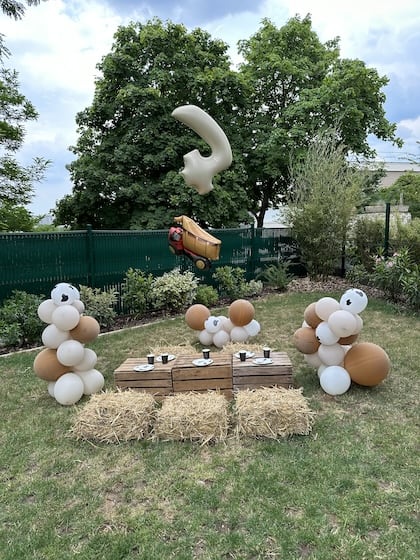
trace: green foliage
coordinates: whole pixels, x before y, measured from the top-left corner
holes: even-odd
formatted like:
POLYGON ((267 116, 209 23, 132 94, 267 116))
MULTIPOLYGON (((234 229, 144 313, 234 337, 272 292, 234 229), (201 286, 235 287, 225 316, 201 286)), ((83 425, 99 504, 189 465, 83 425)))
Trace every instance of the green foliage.
POLYGON ((409 306, 416 310, 420 310, 420 268, 419 264, 413 264, 408 273, 404 274, 401 279, 402 285, 402 293, 405 299, 409 306))
POLYGON ((391 243, 394 250, 399 250, 402 248, 408 248, 410 255, 414 262, 420 262, 420 218, 416 218, 407 223, 404 223, 400 220, 396 220, 395 226, 392 228, 391 237, 391 243))
POLYGON ((219 299, 219 295, 217 291, 214 287, 206 285, 199 285, 197 288, 196 295, 194 301, 195 304, 201 304, 207 307, 213 307, 218 303, 219 299))
POLYGON ((155 308, 170 312, 175 312, 182 311, 193 303, 195 298, 198 285, 198 281, 193 272, 189 271, 182 272, 177 268, 169 272, 165 273, 161 276, 154 279, 151 288, 151 298, 152 304, 155 308))
MULTIPOLYGON (((374 285, 374 282, 372 272, 367 269, 363 264, 353 264, 346 272, 346 279, 354 285, 357 286, 365 285, 366 286, 370 285, 374 285)), ((373 265, 369 268, 373 270, 373 265)))
POLYGON ((263 290, 263 282, 259 280, 255 279, 251 279, 249 282, 245 282, 242 292, 242 296, 248 298, 261 294, 263 290))
POLYGON ((398 301, 401 297, 403 293, 403 279, 410 276, 414 266, 413 262, 407 249, 404 249, 397 253, 394 253, 391 257, 387 258, 383 256, 378 256, 375 260, 373 272, 373 280, 376 286, 383 290, 387 296, 394 301, 398 301))
POLYGON ((9 232, 22 231, 26 232, 33 231, 36 225, 38 220, 32 216, 30 212, 22 206, 5 202, 4 204, 0 204, 0 231, 7 231, 9 232))
POLYGON ((385 223, 383 219, 371 219, 365 216, 358 216, 351 228, 351 232, 349 238, 349 242, 346 248, 347 254, 355 265, 358 264, 362 265, 366 270, 371 271, 374 264, 374 258, 378 253, 379 249, 383 247, 385 234, 385 223))
POLYGON ((15 290, 9 298, 5 300, 0 308, 0 340, 4 345, 14 347, 22 347, 28 344, 32 344, 39 341, 43 330, 45 326, 38 316, 37 311, 39 306, 43 299, 42 296, 26 293, 28 292, 15 290))
POLYGON ((289 272, 290 264, 289 262, 280 261, 276 264, 271 264, 266 267, 259 273, 257 278, 261 279, 263 283, 270 287, 275 288, 279 290, 286 290, 288 285, 292 281, 293 275, 289 272))
POLYGON ((245 272, 241 267, 221 266, 216 269, 212 276, 216 282, 218 291, 221 296, 231 299, 241 298, 243 295, 246 282, 245 277, 245 272))
POLYGON ((153 281, 153 277, 151 274, 147 274, 143 271, 138 269, 129 268, 124 277, 121 287, 122 302, 125 311, 135 315, 140 315, 151 307, 150 294, 153 281))
POLYGON ((92 288, 87 286, 81 285, 79 290, 80 292, 80 298, 85 306, 85 314, 94 317, 103 328, 110 328, 117 314, 114 308, 117 301, 118 292, 111 290, 102 290, 99 288, 92 288))
POLYGON ((304 159, 293 162, 291 168, 291 175, 293 190, 289 197, 289 204, 285 211, 299 247, 302 259, 310 277, 320 277, 332 275, 338 268, 350 223, 361 197, 361 172, 347 163, 343 146, 337 145, 335 139, 338 133, 334 129, 320 134, 314 143, 310 146, 304 159))
POLYGON ((379 190, 377 195, 379 199, 392 204, 397 205, 402 201, 403 204, 408 205, 412 218, 420 218, 420 174, 412 172, 407 172, 403 174, 390 186, 379 190))

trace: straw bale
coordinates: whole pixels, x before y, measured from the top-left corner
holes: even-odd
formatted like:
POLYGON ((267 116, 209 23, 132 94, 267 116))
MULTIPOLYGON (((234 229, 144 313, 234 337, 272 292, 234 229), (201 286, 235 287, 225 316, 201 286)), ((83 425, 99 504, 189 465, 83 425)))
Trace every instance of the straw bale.
POLYGON ((80 410, 69 433, 79 440, 85 440, 109 443, 117 443, 148 438, 155 418, 157 403, 151 394, 129 390, 116 392, 110 391, 92 395, 88 403, 80 410))
POLYGON ((192 392, 180 393, 166 397, 163 401, 161 409, 157 412, 153 435, 154 439, 166 441, 184 441, 197 442, 202 444, 219 442, 224 441, 227 437, 229 425, 229 404, 226 398, 220 393, 216 391, 209 391, 205 393, 192 392))
POLYGON ((240 391, 235 395, 234 408, 235 422, 236 420, 235 431, 237 437, 245 436, 246 437, 280 439, 294 434, 307 435, 311 432, 315 414, 310 410, 307 400, 302 394, 302 389, 287 389, 280 387, 264 388, 240 391))

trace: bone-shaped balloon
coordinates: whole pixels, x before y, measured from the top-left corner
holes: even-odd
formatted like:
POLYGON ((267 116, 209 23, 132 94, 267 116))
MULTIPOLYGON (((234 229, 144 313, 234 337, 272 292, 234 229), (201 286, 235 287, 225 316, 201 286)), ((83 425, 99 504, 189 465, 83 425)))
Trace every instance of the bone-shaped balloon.
POLYGON ((187 185, 194 187, 200 195, 210 192, 213 188, 212 180, 213 176, 219 172, 228 168, 232 162, 232 153, 230 144, 223 130, 216 122, 216 121, 200 108, 194 105, 185 105, 177 108, 172 112, 172 116, 187 125, 206 141, 212 149, 211 155, 204 158, 196 148, 183 156, 185 167, 181 172, 187 185))

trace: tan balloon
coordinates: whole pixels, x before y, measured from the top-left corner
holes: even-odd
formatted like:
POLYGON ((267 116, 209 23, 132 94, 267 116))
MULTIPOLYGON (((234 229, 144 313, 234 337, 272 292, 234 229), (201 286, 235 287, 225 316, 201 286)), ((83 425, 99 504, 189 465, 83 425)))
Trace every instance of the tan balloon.
POLYGON ((78 323, 76 327, 70 330, 70 334, 71 338, 78 341, 78 342, 85 343, 89 342, 93 340, 99 335, 100 331, 100 326, 96 319, 90 316, 81 316, 78 323))
POLYGON ((346 354, 344 360, 344 367, 348 372, 352 380, 356 383, 363 386, 373 386, 377 385, 386 378, 389 373, 391 365, 389 357, 385 351, 379 346, 373 343, 367 342, 354 344, 346 354))
POLYGON ((185 320, 187 324, 191 329, 195 330, 200 331, 204 329, 204 323, 210 315, 210 310, 205 306, 201 304, 194 304, 186 311, 185 316, 185 320))
POLYGON ((36 375, 42 379, 51 382, 55 381, 65 373, 69 372, 70 368, 62 364, 58 361, 55 349, 46 348, 46 349, 41 350, 34 360, 33 368, 36 375))
POLYGON ((242 299, 238 299, 231 303, 228 310, 229 318, 234 325, 237 326, 242 327, 249 324, 254 318, 255 313, 255 309, 251 302, 247 300, 242 299))
POLYGON ((316 353, 320 345, 319 341, 316 337, 315 329, 308 327, 301 327, 294 332, 293 339, 293 343, 297 350, 298 350, 304 354, 311 354, 316 353))
POLYGON ((320 324, 323 320, 317 315, 315 310, 316 302, 314 302, 309 305, 306 308, 304 312, 304 319, 308 325, 314 329, 320 324))

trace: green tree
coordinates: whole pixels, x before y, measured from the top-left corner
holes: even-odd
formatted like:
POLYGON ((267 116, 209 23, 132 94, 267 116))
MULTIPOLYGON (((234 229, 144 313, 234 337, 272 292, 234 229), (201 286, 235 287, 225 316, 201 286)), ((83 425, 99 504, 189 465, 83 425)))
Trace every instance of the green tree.
POLYGON ((73 193, 60 200, 55 210, 55 222, 78 228, 91 224, 96 228, 148 229, 167 228, 176 215, 185 214, 198 221, 203 226, 230 227, 248 219, 244 169, 238 154, 230 168, 214 178, 215 189, 203 197, 187 185, 178 171, 183 166, 183 155, 197 147, 203 155, 209 155, 209 147, 193 132, 170 115, 176 107, 189 103, 199 106, 214 118, 226 133, 234 150, 238 136, 237 115, 244 99, 242 83, 238 74, 231 70, 226 44, 219 40, 212 40, 207 32, 199 29, 188 32, 184 26, 155 19, 145 24, 133 23, 117 30, 111 52, 104 57, 98 67, 103 75, 97 79, 93 104, 76 116, 79 136, 76 146, 71 148, 77 157, 68 167, 73 183, 73 193))
MULTIPOLYGON (((16 0, 0 0, 0 8, 4 14, 17 20, 22 18, 25 13, 26 9, 24 3, 16 0)), ((26 4, 29 6, 36 5, 40 4, 41 0, 26 0, 26 4)))
POLYGON ((378 192, 377 197, 385 202, 389 202, 392 204, 399 204, 401 200, 406 205, 408 205, 412 218, 420 218, 420 174, 411 171, 402 174, 391 186, 382 188, 378 192))
POLYGON ((19 231, 33 231, 39 220, 33 217, 31 213, 27 209, 22 206, 8 203, 0 204, 0 231, 6 231, 10 232, 19 231))
POLYGON ((368 68, 361 60, 341 59, 339 55, 339 39, 335 38, 322 44, 313 29, 310 15, 304 18, 294 17, 279 29, 268 19, 264 19, 260 28, 250 39, 239 42, 239 49, 244 61, 239 70, 248 87, 248 105, 241 124, 244 131, 244 162, 248 177, 247 190, 250 201, 249 209, 256 218, 258 226, 262 226, 265 213, 270 206, 278 207, 284 199, 290 184, 290 160, 301 157, 320 130, 336 127, 336 143, 345 147, 346 152, 369 157, 374 154, 367 141, 368 134, 372 134, 381 139, 401 145, 401 140, 395 137, 396 126, 386 120, 384 108, 385 96, 382 89, 388 82, 388 77, 379 76, 376 70, 368 68))
POLYGON ((311 278, 332 275, 340 265, 340 259, 351 220, 361 199, 364 172, 346 161, 346 151, 344 146, 336 144, 336 130, 323 132, 311 143, 304 158, 293 162, 290 171, 292 188, 286 213, 287 217, 299 246, 303 261, 311 278))

